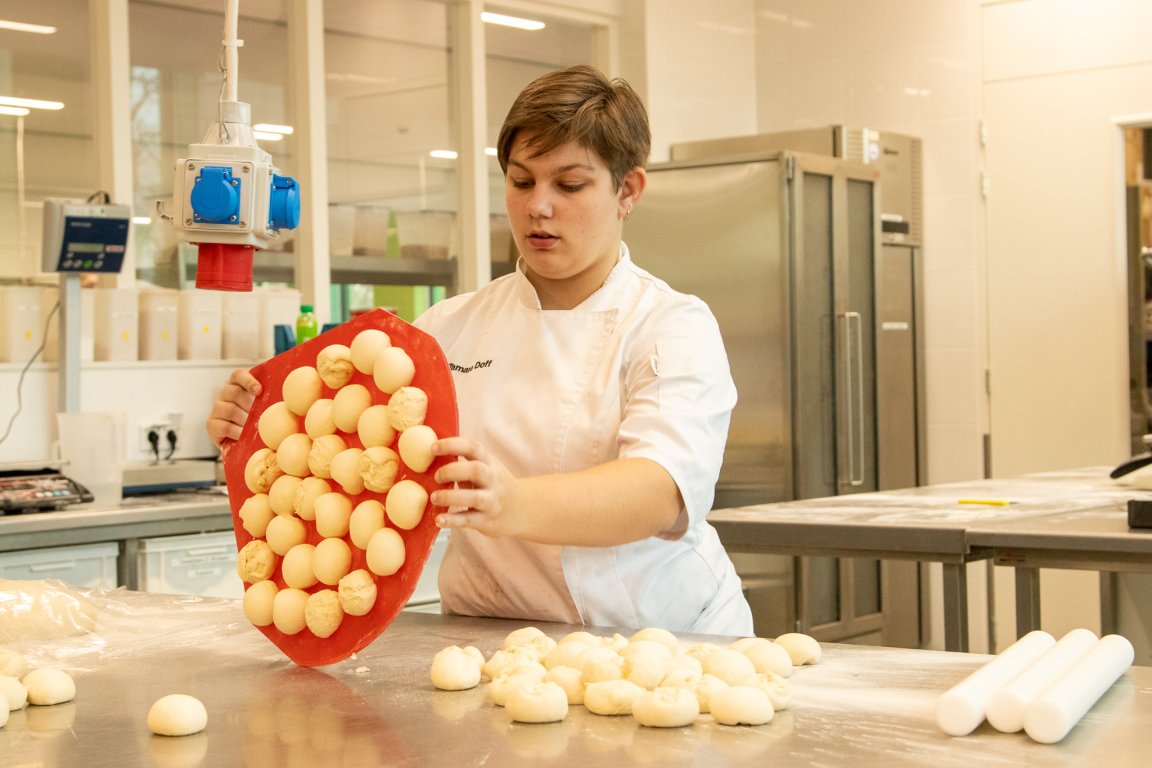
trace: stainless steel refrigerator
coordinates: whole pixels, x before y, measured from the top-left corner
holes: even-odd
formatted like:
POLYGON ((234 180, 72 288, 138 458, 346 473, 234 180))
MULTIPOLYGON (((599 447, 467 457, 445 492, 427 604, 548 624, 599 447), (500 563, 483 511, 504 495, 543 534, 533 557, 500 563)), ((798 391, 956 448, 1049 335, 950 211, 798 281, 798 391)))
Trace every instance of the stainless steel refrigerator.
MULTIPOLYGON (((922 470, 917 334, 918 282, 908 259, 889 259, 884 252, 880 167, 823 155, 720 144, 711 151, 705 143, 692 144, 691 158, 651 165, 647 190, 624 230, 634 261, 678 289, 706 300, 719 322, 738 392, 715 503, 716 508, 914 486, 922 470)), ((877 561, 842 562, 826 558, 739 558, 737 564, 748 589, 765 589, 756 631, 771 635, 799 628, 828 640, 854 638, 912 645, 920 638, 916 590, 902 597, 889 595, 886 576, 877 561)))

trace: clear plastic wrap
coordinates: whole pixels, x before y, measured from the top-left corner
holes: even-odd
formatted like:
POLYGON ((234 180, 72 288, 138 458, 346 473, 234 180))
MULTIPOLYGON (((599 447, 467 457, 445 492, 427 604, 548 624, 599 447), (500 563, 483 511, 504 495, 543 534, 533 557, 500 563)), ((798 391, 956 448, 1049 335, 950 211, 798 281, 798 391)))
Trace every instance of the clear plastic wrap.
POLYGON ((15 644, 28 641, 57 639, 91 632, 96 629, 98 612, 95 606, 77 590, 58 580, 16 580, 0 579, 0 644, 15 644))

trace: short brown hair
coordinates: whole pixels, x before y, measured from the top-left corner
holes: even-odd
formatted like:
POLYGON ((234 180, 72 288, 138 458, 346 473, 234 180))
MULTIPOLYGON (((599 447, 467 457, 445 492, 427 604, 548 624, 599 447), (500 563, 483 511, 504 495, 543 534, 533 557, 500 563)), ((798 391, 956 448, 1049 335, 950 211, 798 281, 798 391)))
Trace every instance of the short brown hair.
POLYGON ((627 82, 619 78, 609 79, 595 67, 580 65, 554 71, 541 76, 524 88, 511 107, 501 129, 497 145, 497 155, 502 170, 506 173, 513 142, 523 133, 535 158, 571 141, 596 152, 609 168, 616 189, 631 170, 646 164, 650 150, 651 139, 646 111, 638 95, 627 82))

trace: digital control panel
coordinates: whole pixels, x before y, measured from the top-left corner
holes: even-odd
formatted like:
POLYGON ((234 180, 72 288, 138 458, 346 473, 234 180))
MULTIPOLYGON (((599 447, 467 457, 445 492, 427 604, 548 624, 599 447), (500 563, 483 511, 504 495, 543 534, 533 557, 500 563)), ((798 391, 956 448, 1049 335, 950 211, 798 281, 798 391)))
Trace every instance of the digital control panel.
POLYGON ((89 490, 54 470, 41 473, 9 475, 0 473, 0 514, 53 509, 67 505, 92 501, 94 497, 89 490))

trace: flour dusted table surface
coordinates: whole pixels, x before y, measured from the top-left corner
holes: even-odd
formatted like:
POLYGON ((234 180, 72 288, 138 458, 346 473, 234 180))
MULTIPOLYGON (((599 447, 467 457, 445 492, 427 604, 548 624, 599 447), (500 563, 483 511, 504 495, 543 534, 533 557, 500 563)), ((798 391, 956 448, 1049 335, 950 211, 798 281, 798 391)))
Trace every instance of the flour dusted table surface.
MULTIPOLYGON (((1152 668, 1131 667, 1061 744, 1038 745, 1023 734, 1002 734, 984 725, 968 737, 950 738, 937 729, 932 712, 937 697, 991 657, 959 653, 826 644, 822 664, 798 669, 792 677, 793 704, 764 727, 720 727, 706 715, 687 728, 665 730, 639 727, 631 717, 600 717, 574 706, 565 722, 541 725, 518 724, 486 700, 486 683, 468 692, 436 691, 427 678, 433 654, 446 645, 474 645, 490 656, 509 632, 527 623, 403 612, 378 640, 354 658, 320 670, 295 667, 243 618, 238 601, 167 596, 116 590, 89 593, 101 615, 95 635, 20 644, 33 665, 57 664, 74 675, 79 693, 70 704, 19 710, 0 732, 0 765, 77 766, 322 766, 632 766, 957 766, 1134 766, 1143 763, 1147 723, 1152 722, 1152 668), (178 691, 201 698, 209 713, 208 729, 191 737, 169 738, 150 735, 144 721, 149 707, 158 697, 178 691)), ((535 624, 557 639, 577 627, 535 624)), ((731 638, 681 637, 684 646, 703 640, 725 642, 731 638)))

